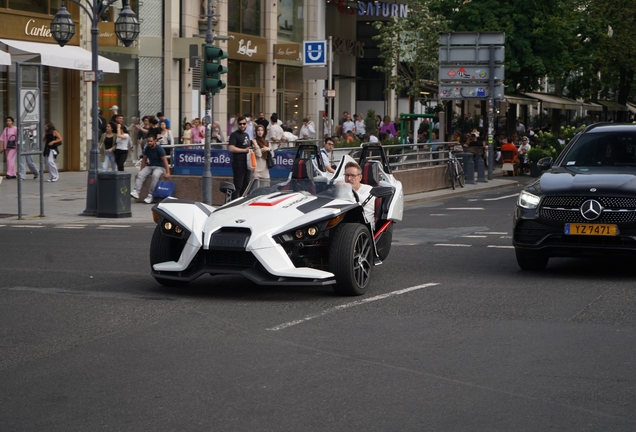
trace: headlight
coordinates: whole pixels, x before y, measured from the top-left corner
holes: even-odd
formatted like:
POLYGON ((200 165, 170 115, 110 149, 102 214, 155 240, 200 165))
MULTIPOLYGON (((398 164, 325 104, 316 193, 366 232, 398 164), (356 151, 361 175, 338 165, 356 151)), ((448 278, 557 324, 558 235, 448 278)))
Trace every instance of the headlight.
POLYGON ((523 208, 529 209, 533 209, 537 208, 541 198, 526 191, 522 191, 519 196, 517 204, 523 208))

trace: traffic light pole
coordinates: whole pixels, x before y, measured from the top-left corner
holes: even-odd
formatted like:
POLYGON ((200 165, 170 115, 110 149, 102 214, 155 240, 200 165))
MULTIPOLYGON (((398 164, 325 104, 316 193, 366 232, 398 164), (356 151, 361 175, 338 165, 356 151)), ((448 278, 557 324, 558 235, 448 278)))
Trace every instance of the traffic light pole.
MULTIPOLYGON (((210 89, 206 89, 206 117, 204 155, 204 168, 202 178, 202 200, 204 204, 212 205, 212 185, 211 162, 210 145, 212 129, 211 122, 213 114, 213 95, 210 89)), ((212 16, 213 18, 212 0, 208 0, 207 5, 207 18, 206 45, 212 45, 214 41, 214 34, 212 16)))

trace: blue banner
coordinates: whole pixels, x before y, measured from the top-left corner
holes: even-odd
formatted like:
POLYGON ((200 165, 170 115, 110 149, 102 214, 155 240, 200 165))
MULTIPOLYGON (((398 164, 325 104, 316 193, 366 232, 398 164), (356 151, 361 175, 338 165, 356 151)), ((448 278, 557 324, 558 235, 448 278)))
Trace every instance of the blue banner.
MULTIPOLYGON (((178 175, 202 175, 204 164, 204 149, 192 149, 178 148, 173 151, 173 174, 178 175)), ((244 154, 233 155, 227 150, 211 149, 211 171, 213 176, 220 176, 231 177, 232 173, 231 162, 233 157, 248 157, 244 154)), ((270 171, 270 177, 287 177, 291 171, 296 153, 296 149, 282 149, 275 151, 274 161, 275 165, 270 171)))

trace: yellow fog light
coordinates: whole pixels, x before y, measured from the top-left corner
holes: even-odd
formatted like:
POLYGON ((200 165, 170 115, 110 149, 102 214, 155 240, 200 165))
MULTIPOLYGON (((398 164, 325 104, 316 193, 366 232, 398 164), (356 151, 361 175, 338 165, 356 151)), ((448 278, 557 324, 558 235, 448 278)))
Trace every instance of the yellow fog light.
POLYGON ((170 231, 172 228, 172 223, 168 221, 167 220, 164 224, 164 228, 165 230, 170 231))
POLYGON ((296 230, 295 235, 296 238, 298 239, 302 239, 304 237, 304 233, 303 231, 299 229, 300 230, 296 230))
POLYGON ((316 236, 318 231, 315 227, 309 227, 307 231, 308 235, 312 237, 316 236))

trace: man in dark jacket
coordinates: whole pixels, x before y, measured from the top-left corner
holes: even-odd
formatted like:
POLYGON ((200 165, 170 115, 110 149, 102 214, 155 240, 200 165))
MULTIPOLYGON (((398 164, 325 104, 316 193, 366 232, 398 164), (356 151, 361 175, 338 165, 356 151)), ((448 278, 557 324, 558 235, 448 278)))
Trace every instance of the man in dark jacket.
POLYGON ((251 171, 247 165, 247 159, 249 151, 251 147, 251 141, 247 133, 245 132, 247 124, 246 118, 242 116, 237 118, 238 130, 231 134, 228 141, 228 149, 232 154, 232 160, 233 180, 235 188, 232 198, 235 199, 241 196, 249 184, 251 171))

